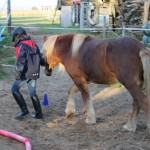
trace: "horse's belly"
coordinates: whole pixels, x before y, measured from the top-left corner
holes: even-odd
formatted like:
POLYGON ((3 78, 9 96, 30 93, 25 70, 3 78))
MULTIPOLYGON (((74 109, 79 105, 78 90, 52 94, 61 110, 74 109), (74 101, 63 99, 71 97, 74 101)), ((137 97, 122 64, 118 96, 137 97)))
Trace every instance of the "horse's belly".
POLYGON ((110 74, 97 75, 93 76, 93 74, 90 78, 91 82, 95 83, 104 84, 110 84, 118 82, 118 81, 115 75, 110 73, 110 74))

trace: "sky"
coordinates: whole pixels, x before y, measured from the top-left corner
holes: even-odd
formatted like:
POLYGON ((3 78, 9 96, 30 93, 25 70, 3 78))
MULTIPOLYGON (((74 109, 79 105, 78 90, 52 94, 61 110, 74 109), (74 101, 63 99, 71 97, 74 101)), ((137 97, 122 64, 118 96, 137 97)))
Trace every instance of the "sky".
MULTIPOLYGON (((11 9, 14 10, 20 10, 31 9, 33 7, 48 6, 55 6, 57 4, 57 0, 10 0, 11 2, 11 9)), ((7 0, 0 0, 0 12, 4 5, 5 5, 6 8, 7 6, 7 0)))

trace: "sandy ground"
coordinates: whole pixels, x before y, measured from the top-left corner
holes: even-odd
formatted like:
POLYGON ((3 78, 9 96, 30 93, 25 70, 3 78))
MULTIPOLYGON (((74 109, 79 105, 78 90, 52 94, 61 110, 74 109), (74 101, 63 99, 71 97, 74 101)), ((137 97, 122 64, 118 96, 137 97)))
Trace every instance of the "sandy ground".
MULTIPOLYGON (((49 104, 48 106, 42 106, 44 116, 44 120, 37 120, 30 117, 29 115, 20 121, 14 119, 15 115, 19 110, 19 108, 16 103, 10 92, 12 81, 13 83, 13 75, 14 71, 10 68, 9 71, 12 76, 7 80, 0 81, 0 129, 6 130, 20 135, 29 139, 31 143, 33 150, 150 150, 150 137, 146 135, 146 124, 144 115, 142 111, 140 112, 138 120, 138 124, 137 129, 135 133, 126 132, 122 131, 122 126, 126 123, 131 112, 132 106, 132 99, 130 95, 124 87, 118 88, 111 87, 107 85, 102 85, 90 84, 89 86, 92 96, 94 100, 94 106, 96 113, 97 119, 97 123, 94 125, 89 125, 85 124, 85 111, 81 97, 80 93, 77 94, 76 99, 76 113, 74 119, 68 121, 65 117, 65 109, 68 95, 68 91, 72 83, 70 78, 66 72, 62 76, 57 71, 57 67, 51 77, 46 77, 44 73, 43 68, 41 68, 41 77, 37 83, 37 92, 42 104, 44 92, 47 92, 49 104)), ((25 150, 25 146, 21 143, 3 136, 0 136, 0 150, 25 150)), ((25 85, 21 90, 29 108, 30 112, 33 112, 33 107, 25 85)), ((42 46, 42 37, 39 35, 34 35, 34 40, 38 42, 40 49, 42 46)))

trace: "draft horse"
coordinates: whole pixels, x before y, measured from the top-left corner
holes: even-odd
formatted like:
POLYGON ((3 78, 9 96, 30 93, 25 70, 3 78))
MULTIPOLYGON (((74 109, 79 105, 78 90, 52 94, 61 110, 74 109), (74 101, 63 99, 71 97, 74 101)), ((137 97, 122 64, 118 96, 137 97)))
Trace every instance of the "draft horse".
POLYGON ((132 113, 127 123, 122 127, 128 131, 135 132, 136 128, 138 114, 141 108, 143 110, 146 118, 148 131, 150 134, 150 50, 144 47, 142 43, 132 38, 128 37, 124 37, 113 39, 107 39, 101 40, 92 38, 92 37, 80 34, 68 34, 64 35, 56 35, 48 37, 44 36, 44 56, 45 60, 48 64, 48 69, 53 70, 55 66, 59 64, 63 65, 67 72, 70 76, 74 83, 69 90, 69 94, 66 109, 66 116, 69 117, 74 115, 75 111, 75 105, 74 98, 77 92, 80 91, 82 96, 86 111, 86 122, 91 124, 96 123, 95 110, 94 112, 93 104, 88 87, 88 83, 93 82, 93 83, 104 84, 119 82, 124 85, 129 92, 133 98, 133 108, 132 113), (146 94, 144 94, 141 88, 144 84, 146 94))

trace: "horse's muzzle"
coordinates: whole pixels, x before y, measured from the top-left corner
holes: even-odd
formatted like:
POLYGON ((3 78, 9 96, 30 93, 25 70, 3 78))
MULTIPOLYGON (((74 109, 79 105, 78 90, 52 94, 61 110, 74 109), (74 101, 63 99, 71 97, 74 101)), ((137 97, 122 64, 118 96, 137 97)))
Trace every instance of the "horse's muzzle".
POLYGON ((49 69, 45 68, 45 72, 46 76, 51 76, 52 73, 52 69, 49 69))

